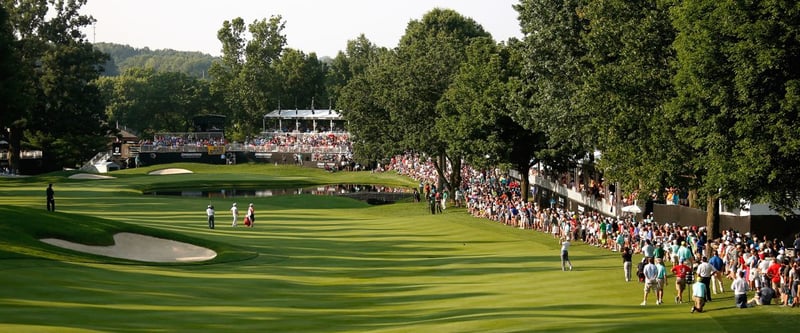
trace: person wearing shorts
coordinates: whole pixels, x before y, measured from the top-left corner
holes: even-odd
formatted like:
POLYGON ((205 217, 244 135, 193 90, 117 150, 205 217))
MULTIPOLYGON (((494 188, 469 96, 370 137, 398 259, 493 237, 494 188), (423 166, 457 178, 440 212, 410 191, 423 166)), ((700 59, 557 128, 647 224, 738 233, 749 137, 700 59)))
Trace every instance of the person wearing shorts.
POLYGON ((654 259, 652 257, 646 259, 647 263, 642 270, 644 275, 644 294, 643 301, 640 306, 646 306, 647 302, 647 297, 652 290, 657 293, 658 281, 658 269, 654 263, 654 259))
POLYGON ((675 297, 675 302, 679 304, 683 302, 683 293, 686 288, 687 284, 687 276, 692 273, 692 269, 685 264, 685 260, 680 260, 679 264, 674 266, 671 271, 675 275, 676 279, 676 290, 677 294, 675 297))
POLYGON ((662 262, 664 259, 657 257, 655 259, 655 264, 658 272, 657 275, 657 285, 656 289, 657 301, 657 305, 663 304, 663 299, 664 289, 667 282, 666 269, 662 262))

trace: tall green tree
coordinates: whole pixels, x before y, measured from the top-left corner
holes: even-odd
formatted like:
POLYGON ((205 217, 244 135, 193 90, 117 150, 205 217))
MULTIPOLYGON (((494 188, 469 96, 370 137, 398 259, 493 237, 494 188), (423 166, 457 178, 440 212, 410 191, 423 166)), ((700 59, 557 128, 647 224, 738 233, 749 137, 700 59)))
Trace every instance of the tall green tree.
MULTIPOLYGON (((523 0, 513 8, 519 13, 520 26, 524 35, 522 48, 523 62, 521 81, 517 93, 518 104, 522 107, 514 108, 514 119, 532 132, 543 132, 548 139, 547 148, 539 153, 557 173, 570 171, 577 166, 577 160, 587 156, 592 157, 595 147, 596 135, 591 126, 593 116, 579 105, 580 90, 584 83, 583 79, 589 68, 584 62, 587 51, 582 41, 582 34, 587 28, 588 22, 584 12, 585 0, 523 0)), ((593 165, 590 160, 586 165, 593 165)))
POLYGON ((362 35, 356 39, 348 41, 346 50, 337 56, 332 66, 332 72, 336 73, 337 79, 342 86, 338 88, 336 105, 341 109, 342 115, 349 123, 348 131, 351 133, 355 160, 365 165, 371 165, 380 160, 395 153, 394 143, 402 139, 400 132, 392 126, 389 111, 379 103, 380 95, 379 88, 390 76, 387 70, 389 61, 394 55, 385 48, 379 48, 362 35))
POLYGON ((388 125, 402 133, 402 140, 396 143, 397 151, 408 149, 431 156, 443 187, 452 189, 460 183, 460 173, 462 156, 447 156, 448 138, 442 136, 436 128, 436 124, 443 120, 444 114, 438 109, 437 105, 452 82, 460 65, 464 61, 466 48, 472 39, 480 37, 491 37, 480 25, 452 10, 434 9, 423 16, 422 20, 414 20, 409 23, 388 67, 386 80, 380 87, 380 104, 390 112, 391 121, 388 125), (449 180, 446 176, 448 162, 453 171, 449 180))
MULTIPOLYGON (((438 106, 443 115, 442 120, 436 124, 441 136, 448 139, 447 154, 451 156, 461 156, 471 165, 478 167, 487 167, 505 165, 509 166, 521 174, 521 186, 523 200, 528 201, 529 187, 527 173, 538 160, 536 155, 546 147, 547 141, 542 132, 534 132, 524 128, 512 118, 511 108, 516 105, 510 101, 511 93, 516 86, 521 65, 518 53, 513 46, 496 45, 491 38, 476 38, 467 46, 466 57, 453 81, 438 106)), ((516 41, 512 40, 513 45, 518 46, 516 41)))
POLYGON ((603 153, 599 164, 606 180, 620 183, 623 188, 648 193, 669 186, 686 187, 688 179, 679 176, 687 174, 680 169, 682 162, 673 158, 683 154, 673 142, 676 135, 673 127, 665 125, 664 105, 675 95, 671 80, 674 74, 675 55, 672 46, 675 35, 669 16, 673 1, 624 0, 590 1, 585 8, 585 17, 589 22, 581 40, 586 50, 584 61, 590 70, 584 71, 584 83, 578 92, 577 105, 591 116, 590 123, 596 138, 596 147, 603 153))
MULTIPOLYGON (((44 165, 49 168, 74 167, 92 157, 96 152, 105 150, 108 135, 114 133, 106 121, 98 89, 93 83, 102 70, 101 66, 107 59, 106 55, 93 49, 81 31, 95 20, 91 17, 78 13, 87 0, 4 0, 3 5, 9 12, 9 20, 16 39, 14 52, 19 61, 20 84, 23 88, 18 103, 14 103, 8 114, 12 155, 18 155, 20 142, 24 140, 33 147, 43 150, 44 165)), ((16 168, 15 164, 18 160, 12 159, 12 167, 16 168)))
POLYGON ((273 63, 273 68, 276 74, 279 78, 279 94, 283 106, 290 106, 304 109, 313 107, 317 109, 327 108, 329 104, 325 87, 325 77, 327 69, 326 65, 318 60, 315 53, 307 54, 301 51, 287 48, 283 52, 280 58, 273 63))
POLYGON ((111 123, 119 123, 138 132, 142 137, 147 137, 159 132, 187 132, 192 130, 192 118, 197 115, 210 113, 213 107, 209 92, 208 82, 179 72, 157 72, 153 69, 141 69, 131 68, 122 75, 115 77, 101 77, 97 82, 103 94, 109 119, 111 123))
POLYGON ((707 229, 716 236, 719 231, 716 215, 718 199, 737 201, 741 199, 753 201, 771 200, 773 207, 788 215, 798 204, 798 183, 796 162, 800 162, 798 112, 800 46, 799 34, 800 10, 795 1, 740 2, 727 1, 689 0, 680 3, 672 12, 673 24, 678 32, 674 45, 677 53, 678 68, 674 81, 677 94, 669 106, 667 115, 676 128, 680 142, 692 152, 685 161, 699 194, 706 198, 707 229))
POLYGON ((345 51, 340 51, 335 58, 330 61, 326 75, 326 91, 332 105, 337 109, 338 100, 343 87, 356 75, 365 73, 366 69, 370 65, 373 58, 373 53, 377 52, 377 48, 368 40, 364 34, 362 34, 354 40, 348 40, 345 51))
POLYGON ((268 19, 257 20, 246 26, 243 19, 239 18, 224 22, 222 27, 218 32, 218 38, 223 46, 221 59, 213 63, 209 71, 212 77, 211 92, 223 102, 219 105, 221 113, 227 116, 232 128, 233 140, 241 140, 260 129, 262 116, 279 105, 278 91, 280 86, 279 78, 272 65, 280 56, 286 43, 286 36, 282 34, 285 24, 280 16, 273 16, 268 19))
MULTIPOLYGON (((22 109, 20 97, 22 97, 24 88, 21 83, 25 81, 19 77, 20 60, 15 53, 16 48, 14 32, 10 23, 8 12, 4 9, 4 4, 0 3, 0 100, 3 101, 0 105, 0 137, 9 140, 7 129, 14 126, 13 122, 18 119, 18 111, 22 109)), ((13 165, 17 166, 19 155, 12 155, 12 159, 15 159, 13 165)), ((12 146, 19 147, 18 142, 12 146)))

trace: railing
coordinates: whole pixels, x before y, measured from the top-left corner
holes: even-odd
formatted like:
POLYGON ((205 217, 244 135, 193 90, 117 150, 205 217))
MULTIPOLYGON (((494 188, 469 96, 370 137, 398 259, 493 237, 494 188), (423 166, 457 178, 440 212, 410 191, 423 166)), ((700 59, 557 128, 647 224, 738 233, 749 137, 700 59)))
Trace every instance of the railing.
POLYGON ((262 152, 283 153, 310 153, 333 154, 343 154, 350 153, 349 147, 328 147, 297 144, 299 145, 282 145, 268 144, 256 146, 257 145, 252 145, 232 144, 234 145, 228 145, 228 151, 262 152))
POLYGON ((614 205, 602 199, 597 199, 593 196, 581 191, 576 191, 555 181, 553 181, 538 175, 529 177, 530 185, 537 185, 541 187, 546 188, 562 196, 579 203, 590 207, 607 215, 616 215, 621 212, 614 212, 614 205))
MULTIPOLYGON (((339 146, 341 147, 324 147, 309 145, 293 145, 289 146, 269 144, 256 146, 257 145, 248 145, 237 143, 225 145, 225 151, 236 152, 276 153, 302 153, 325 154, 349 154, 351 151, 349 147, 339 146)), ((146 144, 139 147, 139 152, 144 153, 188 152, 208 152, 208 146, 185 145, 181 146, 163 146, 146 144)))
POLYGON ((168 146, 148 144, 140 145, 139 153, 166 152, 208 152, 208 147, 206 146, 191 145, 175 146, 168 146))
POLYGON ((336 136, 350 135, 350 132, 344 130, 324 131, 311 131, 307 132, 295 131, 284 131, 274 130, 272 131, 268 130, 260 133, 262 137, 273 136, 283 136, 288 135, 295 136, 302 139, 308 136, 316 137, 316 136, 332 134, 336 136))

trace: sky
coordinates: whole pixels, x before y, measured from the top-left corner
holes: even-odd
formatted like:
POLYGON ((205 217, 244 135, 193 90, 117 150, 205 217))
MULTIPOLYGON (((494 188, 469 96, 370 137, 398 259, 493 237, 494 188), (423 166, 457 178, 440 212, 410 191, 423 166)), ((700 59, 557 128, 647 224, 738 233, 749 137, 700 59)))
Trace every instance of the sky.
POLYGON ((317 0, 89 0, 80 13, 93 16, 97 23, 92 27, 87 28, 86 35, 90 41, 126 44, 136 48, 171 49, 182 51, 198 51, 216 56, 220 56, 221 44, 215 35, 224 21, 240 17, 247 23, 280 15, 285 23, 283 33, 287 39, 287 47, 308 53, 315 52, 318 57, 335 57, 338 51, 346 49, 347 41, 355 39, 362 33, 374 44, 381 47, 396 47, 409 21, 421 19, 424 14, 435 8, 451 9, 474 20, 490 33, 496 41, 504 41, 512 37, 521 37, 517 12, 511 7, 520 0, 317 0))

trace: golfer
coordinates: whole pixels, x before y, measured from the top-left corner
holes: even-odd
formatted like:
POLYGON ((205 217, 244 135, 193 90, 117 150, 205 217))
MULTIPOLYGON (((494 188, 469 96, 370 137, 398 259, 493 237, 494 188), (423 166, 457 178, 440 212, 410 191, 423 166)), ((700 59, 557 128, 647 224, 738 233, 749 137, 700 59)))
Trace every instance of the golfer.
POLYGON ((209 229, 214 229, 215 224, 214 226, 215 221, 214 220, 214 215, 215 213, 214 208, 212 205, 208 205, 206 211, 208 219, 208 223, 209 229))
POLYGON ((55 205, 53 185, 51 182, 46 190, 46 199, 47 211, 55 211, 55 205))
POLYGON ((253 203, 250 203, 248 209, 247 216, 250 221, 250 227, 252 227, 254 226, 255 218, 254 207, 253 203))
POLYGON ((569 269, 570 271, 574 268, 570 261, 568 255, 568 249, 570 245, 569 239, 567 236, 566 238, 562 237, 561 258, 561 263, 562 271, 566 271, 565 263, 569 263, 569 269))
POLYGON ((237 203, 233 203, 231 209, 230 209, 232 213, 232 227, 236 227, 237 225, 238 216, 239 212, 237 207, 237 203))

